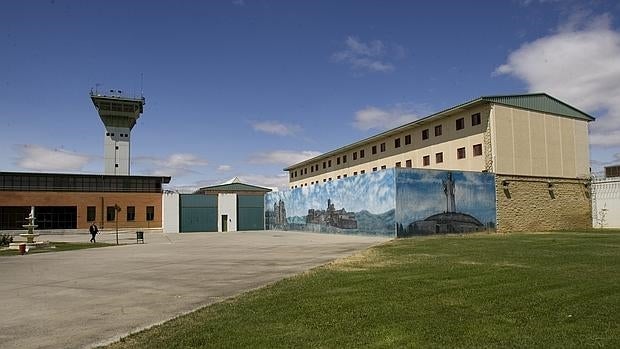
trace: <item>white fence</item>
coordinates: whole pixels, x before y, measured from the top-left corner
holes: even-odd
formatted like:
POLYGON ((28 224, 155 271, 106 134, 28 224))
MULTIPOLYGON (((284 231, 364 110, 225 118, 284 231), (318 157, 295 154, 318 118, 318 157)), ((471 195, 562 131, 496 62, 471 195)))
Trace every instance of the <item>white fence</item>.
POLYGON ((592 206, 593 228, 620 228, 620 177, 614 178, 594 178, 592 182, 592 206))

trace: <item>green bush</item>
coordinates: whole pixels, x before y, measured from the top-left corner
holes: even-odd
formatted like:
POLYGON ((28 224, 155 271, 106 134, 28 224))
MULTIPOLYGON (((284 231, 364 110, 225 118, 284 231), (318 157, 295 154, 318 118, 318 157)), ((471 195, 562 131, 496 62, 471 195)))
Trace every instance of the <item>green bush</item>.
POLYGON ((8 234, 0 234, 0 246, 9 246, 9 244, 13 242, 13 236, 8 234))

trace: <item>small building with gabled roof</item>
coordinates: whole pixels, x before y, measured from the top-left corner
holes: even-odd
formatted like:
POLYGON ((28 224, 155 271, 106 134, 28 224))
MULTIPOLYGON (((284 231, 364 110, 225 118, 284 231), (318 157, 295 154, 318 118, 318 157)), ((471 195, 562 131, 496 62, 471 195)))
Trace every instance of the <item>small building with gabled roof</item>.
POLYGON ((217 185, 203 187, 190 194, 164 193, 164 232, 170 233, 185 232, 221 232, 259 230, 264 230, 264 194, 273 190, 270 189, 243 183, 236 177, 228 181, 217 185))

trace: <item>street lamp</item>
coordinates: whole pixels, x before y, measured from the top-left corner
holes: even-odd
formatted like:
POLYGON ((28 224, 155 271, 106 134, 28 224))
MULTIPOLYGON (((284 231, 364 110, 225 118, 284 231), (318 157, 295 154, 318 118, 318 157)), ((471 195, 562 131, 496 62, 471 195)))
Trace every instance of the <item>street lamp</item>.
POLYGON ((115 204, 114 208, 116 213, 115 214, 116 235, 116 244, 119 245, 118 234, 118 217, 120 210, 121 212, 121 208, 119 205, 115 204))

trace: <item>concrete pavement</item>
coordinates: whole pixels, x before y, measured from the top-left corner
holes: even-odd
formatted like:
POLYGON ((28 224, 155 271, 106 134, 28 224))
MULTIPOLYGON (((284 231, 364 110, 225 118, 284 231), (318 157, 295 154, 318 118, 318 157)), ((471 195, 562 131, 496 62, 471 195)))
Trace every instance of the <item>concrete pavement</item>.
MULTIPOLYGON (((7 257, 0 257, 0 293, 3 299, 0 310, 0 348, 84 348, 111 342, 130 333, 162 322, 204 306, 296 274, 387 240, 383 237, 353 236, 290 232, 259 231, 261 232, 166 234, 159 232, 145 232, 145 244, 135 245, 135 232, 120 234, 120 242, 133 244, 102 248, 7 257)), ((45 235, 41 239, 55 241, 89 241, 89 234, 45 235)), ((97 241, 115 242, 115 233, 106 232, 98 236, 97 241)))

